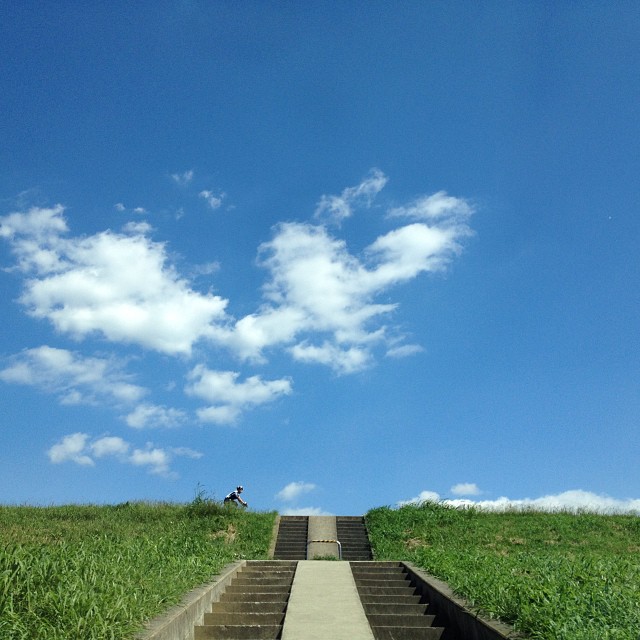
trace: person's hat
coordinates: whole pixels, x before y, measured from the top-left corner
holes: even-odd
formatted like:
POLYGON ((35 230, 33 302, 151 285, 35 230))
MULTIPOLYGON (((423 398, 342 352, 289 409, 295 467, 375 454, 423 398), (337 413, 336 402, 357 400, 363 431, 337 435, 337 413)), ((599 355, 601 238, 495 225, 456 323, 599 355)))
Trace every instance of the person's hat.
POLYGON ((244 487, 240 485, 239 487, 238 485, 236 490, 240 491, 244 489, 244 487))

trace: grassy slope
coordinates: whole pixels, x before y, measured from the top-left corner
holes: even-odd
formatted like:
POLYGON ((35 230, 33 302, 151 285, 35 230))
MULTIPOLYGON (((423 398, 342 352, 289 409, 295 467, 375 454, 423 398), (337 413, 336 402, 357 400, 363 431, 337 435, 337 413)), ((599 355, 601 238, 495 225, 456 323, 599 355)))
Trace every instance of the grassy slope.
POLYGON ((533 638, 549 640, 638 640, 640 627, 640 518, 633 516, 529 512, 493 513, 470 509, 453 509, 440 504, 426 503, 419 506, 407 506, 400 509, 378 508, 367 513, 367 522, 376 559, 406 559, 447 582, 457 592, 482 611, 510 623, 533 638))
POLYGON ((0 637, 4 640, 60 640, 64 639, 101 640, 129 638, 150 618, 165 610, 190 589, 207 581, 229 562, 244 558, 266 558, 276 513, 259 513, 223 508, 217 503, 199 498, 189 505, 130 503, 111 507, 79 506, 38 508, 24 507, 0 507, 0 637))

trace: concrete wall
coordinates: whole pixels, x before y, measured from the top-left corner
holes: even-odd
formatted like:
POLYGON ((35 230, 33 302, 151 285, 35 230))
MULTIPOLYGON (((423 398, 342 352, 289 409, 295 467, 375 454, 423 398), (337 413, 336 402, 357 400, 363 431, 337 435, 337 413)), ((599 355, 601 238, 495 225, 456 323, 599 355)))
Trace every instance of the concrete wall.
POLYGON ((446 630, 441 640, 512 640, 526 637, 517 632, 510 626, 498 621, 486 619, 475 613, 468 607, 466 602, 456 596, 446 583, 442 582, 431 576, 409 563, 401 562, 413 579, 414 583, 433 609, 427 612, 436 614, 435 626, 445 626, 446 630))
POLYGON ((180 604, 173 607, 165 614, 149 622, 146 629, 135 636, 136 640, 194 640, 194 626, 202 624, 204 613, 210 611, 212 603, 218 600, 221 594, 240 568, 245 565, 247 561, 240 561, 231 564, 224 568, 215 581, 195 589, 187 594, 180 604))

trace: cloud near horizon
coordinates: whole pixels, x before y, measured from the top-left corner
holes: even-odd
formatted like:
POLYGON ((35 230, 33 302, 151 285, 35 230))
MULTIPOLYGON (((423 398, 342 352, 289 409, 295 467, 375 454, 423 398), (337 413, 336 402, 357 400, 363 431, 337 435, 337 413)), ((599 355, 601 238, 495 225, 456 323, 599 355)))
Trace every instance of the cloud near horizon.
POLYGON ((312 483, 308 483, 301 481, 292 482, 285 486, 281 491, 276 494, 275 498, 285 502, 290 502, 296 500, 301 496, 316 490, 316 485, 312 483))
MULTIPOLYGON (((626 513, 640 515, 640 499, 618 499, 608 496, 582 490, 570 490, 554 495, 548 495, 537 498, 511 499, 504 496, 494 500, 442 499, 438 493, 426 490, 421 492, 417 497, 397 502, 397 506, 413 505, 425 502, 439 502, 445 505, 460 508, 473 507, 490 511, 528 510, 549 511, 589 512, 610 514, 617 513, 626 513)), ((464 486, 468 488, 473 486, 479 492, 476 485, 455 485, 453 488, 464 486)))

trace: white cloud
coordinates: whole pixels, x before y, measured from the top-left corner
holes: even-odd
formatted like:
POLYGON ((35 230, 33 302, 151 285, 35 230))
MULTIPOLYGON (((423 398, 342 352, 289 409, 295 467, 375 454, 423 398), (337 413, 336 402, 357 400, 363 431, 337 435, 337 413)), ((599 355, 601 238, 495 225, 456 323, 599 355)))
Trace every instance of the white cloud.
POLYGON ((466 218, 473 213, 473 207, 467 200, 450 196, 444 191, 440 191, 430 195, 420 197, 408 205, 390 209, 388 215, 392 217, 405 217, 424 220, 432 220, 445 217, 451 219, 466 218))
POLYGON ((186 413, 182 410, 144 403, 139 405, 124 418, 129 427, 139 429, 153 427, 170 428, 180 426, 186 421, 187 417, 186 413))
POLYGON ((171 458, 170 453, 160 448, 156 448, 149 446, 145 449, 135 449, 132 453, 129 459, 130 463, 135 466, 147 467, 150 473, 167 477, 170 473, 169 465, 171 458))
POLYGON ((52 463, 57 464, 69 461, 72 461, 82 466, 93 466, 94 462, 90 456, 86 455, 88 435, 81 433, 74 433, 64 437, 61 442, 52 446, 48 451, 48 455, 52 463))
POLYGON ((181 173, 177 173, 171 174, 171 179, 178 185, 183 187, 188 185, 193 180, 194 174, 194 170, 188 170, 181 173))
POLYGON ((428 501, 437 502, 447 505, 460 508, 471 507, 500 512, 514 510, 534 510, 548 512, 560 511, 606 513, 604 514, 625 513, 640 515, 640 499, 631 498, 625 499, 619 499, 604 495, 582 490, 570 490, 558 494, 545 496, 537 498, 512 499, 505 497, 501 497, 495 500, 480 500, 462 499, 440 500, 439 494, 431 491, 423 491, 418 497, 398 502, 399 507, 408 504, 417 504, 428 501))
POLYGON ((240 374, 236 372, 208 370, 204 365, 196 365, 188 375, 189 382, 185 390, 187 394, 197 397, 209 402, 212 406, 197 412, 201 420, 224 424, 233 423, 241 412, 251 407, 275 401, 281 396, 288 395, 292 392, 291 380, 287 378, 274 380, 264 380, 259 376, 251 376, 242 382, 238 381, 240 374))
POLYGON ((96 458, 100 458, 111 455, 118 456, 126 456, 129 450, 129 444, 119 437, 106 436, 95 441, 89 446, 92 453, 96 458))
POLYGON ((324 364, 330 367, 336 372, 340 374, 348 374, 360 371, 367 367, 371 363, 372 359, 370 352, 366 349, 357 347, 341 348, 326 341, 320 346, 311 345, 305 342, 292 346, 290 352, 295 360, 300 362, 324 364))
POLYGON ((228 406, 212 406, 198 409, 196 412, 198 419, 202 422, 223 425, 231 425, 236 423, 242 413, 241 408, 227 405, 228 406))
POLYGON ((114 205, 114 208, 119 212, 123 212, 127 209, 126 208, 124 204, 119 202, 114 205))
POLYGON ((139 401, 147 390, 128 381, 131 377, 122 372, 122 363, 114 359, 86 357, 74 352, 46 346, 26 350, 10 358, 11 364, 0 371, 0 379, 8 383, 22 384, 36 387, 50 393, 55 393, 64 404, 90 404, 98 402, 106 403, 127 404, 139 401))
POLYGON ((227 301, 217 296, 198 293, 168 265, 164 244, 153 242, 143 235, 120 235, 108 231, 81 238, 65 239, 58 234, 66 228, 61 206, 50 210, 33 209, 25 214, 12 214, 0 220, 2 233, 11 240, 21 270, 29 274, 21 300, 33 317, 49 320, 60 332, 82 338, 97 332, 113 342, 133 343, 169 354, 189 354, 194 343, 203 338, 212 338, 216 333, 214 323, 226 321, 225 309, 227 301))
MULTIPOLYGON (((0 218, 0 237, 7 239, 16 258, 16 268, 24 273, 24 286, 20 301, 33 317, 49 321, 59 332, 80 340, 97 335, 109 342, 132 344, 171 355, 191 355, 195 346, 210 344, 226 348, 245 361, 265 363, 270 350, 285 349, 297 362, 323 364, 339 374, 355 373, 372 365, 376 348, 385 350, 388 357, 404 357, 417 353, 422 347, 402 344, 390 322, 398 307, 389 290, 424 273, 441 271, 461 249, 460 241, 471 232, 466 222, 473 209, 466 201, 438 192, 392 210, 386 221, 405 216, 419 221, 384 232, 357 255, 324 225, 293 222, 276 225, 272 238, 258 248, 258 263, 267 273, 261 306, 237 320, 227 313, 228 300, 220 296, 200 292, 170 264, 167 246, 148 237, 152 227, 143 222, 129 222, 121 233, 106 231, 83 237, 69 237, 63 207, 35 208, 0 218)), ((353 214, 356 207, 370 207, 376 195, 384 188, 388 178, 376 168, 358 185, 344 189, 340 196, 322 196, 315 215, 337 221, 353 214)), ((216 384, 233 388, 236 399, 217 399, 198 411, 200 420, 232 424, 245 408, 261 402, 237 399, 241 393, 268 391, 269 396, 278 394, 273 386, 253 377, 241 384, 227 372, 216 384)), ((189 271, 193 277, 208 275, 220 268, 213 260, 189 271)), ((186 185, 193 179, 193 170, 171 176, 176 183, 186 185)), ((65 402, 83 402, 81 390, 69 387, 65 402)), ((204 383, 192 380, 189 388, 194 394, 204 383)), ((128 419, 141 425, 143 409, 128 419)), ((201 198, 223 198, 210 191, 201 191, 201 198)))
POLYGON ((402 358, 411 356, 420 353, 424 352, 424 348, 419 345, 415 344, 407 344, 393 347, 387 350, 386 356, 393 358, 402 358))
POLYGON ((310 507, 290 508, 284 509, 281 513, 282 515, 295 516, 329 516, 334 515, 330 512, 328 512, 319 507, 310 507))
MULTIPOLYGON (((441 271, 461 249, 460 240, 471 232, 464 222, 441 218, 430 224, 417 222, 393 230, 377 238, 359 257, 350 253, 345 242, 331 235, 325 226, 300 223, 284 223, 277 226, 272 240, 259 247, 259 264, 269 272, 269 279, 263 289, 265 302, 259 310, 240 319, 223 339, 242 357, 259 361, 264 359, 264 349, 285 345, 298 361, 322 363, 341 373, 351 373, 366 368, 372 361, 371 350, 375 344, 387 341, 383 318, 396 309, 396 303, 380 303, 375 300, 391 287, 412 280, 422 273, 441 271)), ((416 352, 416 347, 401 348, 396 339, 389 354, 396 357, 416 352)), ((382 188, 384 181, 378 180, 377 187, 382 188)), ((372 188, 363 194, 376 191, 372 188)))
POLYGON ((479 495, 481 492, 477 485, 474 483, 460 483, 451 487, 450 492, 454 495, 465 495, 472 496, 479 495))
POLYGON ((145 222, 127 222, 123 227, 123 231, 128 234, 135 235, 143 235, 148 234, 154 229, 149 223, 145 222))
POLYGON ((112 458, 121 463, 145 468, 152 474, 170 478, 178 477, 171 469, 171 463, 177 457, 200 458, 202 454, 191 449, 182 447, 163 449, 148 443, 145 448, 136 448, 132 450, 131 444, 119 437, 107 436, 90 441, 90 435, 83 433, 74 433, 63 437, 59 443, 55 444, 48 450, 47 455, 52 463, 57 464, 72 462, 84 466, 95 466, 95 459, 112 458))
POLYGON ((285 486, 281 491, 276 494, 276 499, 287 502, 294 501, 302 495, 312 492, 316 487, 316 485, 311 483, 306 483, 302 481, 292 482, 285 486))
POLYGON ((323 195, 317 205, 315 213, 315 217, 326 217, 338 223, 342 220, 351 216, 355 206, 359 206, 370 207, 374 198, 384 187, 387 181, 387 177, 382 172, 377 169, 372 169, 368 177, 366 178, 357 186, 344 189, 340 196, 330 195, 323 195))
POLYGON ((419 504, 423 502, 440 502, 440 495, 435 492, 426 490, 421 492, 418 496, 405 500, 400 501, 396 504, 399 506, 414 504, 419 504))
POLYGON ((199 193, 199 196, 205 200, 210 208, 215 210, 221 207, 224 198, 226 194, 222 193, 217 195, 213 192, 209 190, 204 190, 199 193))

